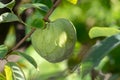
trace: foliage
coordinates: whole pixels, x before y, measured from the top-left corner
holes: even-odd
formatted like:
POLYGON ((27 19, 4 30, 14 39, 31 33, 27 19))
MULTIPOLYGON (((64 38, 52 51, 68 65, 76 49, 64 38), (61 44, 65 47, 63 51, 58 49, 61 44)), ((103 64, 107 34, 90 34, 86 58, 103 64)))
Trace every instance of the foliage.
MULTIPOLYGON (((9 2, 5 2, 8 0, 2 0, 0 3, 0 80, 119 80, 120 78, 120 61, 119 63, 120 57, 120 52, 119 47, 120 49, 120 32, 119 28, 120 24, 120 1, 118 0, 61 0, 60 4, 56 6, 55 3, 60 0, 26 0, 21 2, 14 1, 16 0, 12 0, 9 2), (44 58, 40 57, 34 49, 31 43, 31 35, 35 30, 36 29, 44 29, 46 25, 45 24, 60 18, 63 18, 71 20, 76 29, 77 35, 77 41, 74 48, 73 53, 70 57, 63 61, 58 63, 51 63, 45 60, 44 58), (21 35, 26 37, 21 38, 21 42, 19 39, 19 36, 17 35, 21 29, 25 29, 23 30, 25 34, 22 33, 21 35), (24 44, 28 43, 28 45, 27 46, 24 44), (6 35, 2 34, 5 33, 6 35)), ((48 45, 49 49, 52 46, 48 45)))

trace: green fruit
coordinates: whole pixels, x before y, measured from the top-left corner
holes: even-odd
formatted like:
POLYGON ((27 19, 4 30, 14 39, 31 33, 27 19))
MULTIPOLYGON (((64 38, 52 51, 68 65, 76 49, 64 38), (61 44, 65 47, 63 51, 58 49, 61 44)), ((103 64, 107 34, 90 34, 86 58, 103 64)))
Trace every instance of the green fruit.
POLYGON ((33 33, 31 37, 32 43, 33 46, 37 53, 48 61, 50 62, 54 62, 52 63, 63 61, 63 60, 68 58, 71 54, 75 44, 76 40, 76 31, 72 23, 68 20, 61 18, 62 19, 58 19, 52 22, 46 24, 46 28, 44 29, 38 29, 33 33))

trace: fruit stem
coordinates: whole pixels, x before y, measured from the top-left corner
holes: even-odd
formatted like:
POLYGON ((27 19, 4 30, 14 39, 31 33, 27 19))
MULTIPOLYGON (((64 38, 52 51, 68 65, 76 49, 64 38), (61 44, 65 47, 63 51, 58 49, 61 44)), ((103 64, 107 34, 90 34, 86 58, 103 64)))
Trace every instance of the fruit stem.
POLYGON ((46 22, 50 22, 49 17, 57 7, 60 3, 62 1, 60 0, 56 0, 54 3, 54 4, 44 17, 43 20, 46 22))

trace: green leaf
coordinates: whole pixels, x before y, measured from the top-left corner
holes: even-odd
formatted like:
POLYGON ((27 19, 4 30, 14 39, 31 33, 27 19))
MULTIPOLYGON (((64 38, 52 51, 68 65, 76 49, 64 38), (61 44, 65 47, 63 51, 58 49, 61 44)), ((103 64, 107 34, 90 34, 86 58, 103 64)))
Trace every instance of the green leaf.
POLYGON ((5 80, 5 76, 4 75, 0 73, 0 80, 5 80))
POLYGON ((12 80, 12 71, 10 67, 6 65, 4 71, 5 71, 6 79, 7 80, 12 80))
POLYGON ((1 59, 5 58, 6 54, 7 54, 8 50, 7 46, 3 45, 0 45, 0 59, 1 59))
POLYGON ((82 71, 84 76, 85 75, 90 71, 93 70, 91 69, 98 65, 103 58, 111 51, 119 45, 120 45, 120 34, 116 35, 115 35, 107 38, 93 46, 88 53, 87 57, 85 59, 84 57, 83 64, 88 64, 90 65, 86 66, 86 68, 82 71))
POLYGON ((29 28, 31 29, 31 27, 36 27, 39 28, 43 27, 45 23, 43 20, 43 17, 37 9, 32 15, 27 18, 26 23, 27 24, 30 26, 29 28))
POLYGON ((89 34, 90 38, 102 37, 106 37, 114 35, 120 33, 120 30, 116 29, 118 28, 112 28, 108 27, 110 28, 104 27, 92 27, 94 28, 90 29, 89 34))
POLYGON ((43 19, 37 17, 39 16, 34 14, 33 16, 28 17, 27 21, 25 22, 32 27, 40 28, 44 26, 45 22, 44 23, 43 19), (31 19, 32 19, 32 20, 31 21, 31 19))
POLYGON ((26 54, 21 52, 18 52, 16 53, 23 57, 36 68, 38 67, 36 61, 30 56, 26 54))
POLYGON ((0 8, 3 8, 7 6, 1 2, 0 3, 0 8))
POLYGON ((36 27, 39 28, 43 27, 45 23, 44 23, 43 19, 37 18, 34 20, 33 21, 31 25, 32 27, 36 27))
POLYGON ((10 67, 12 72, 13 80, 26 80, 25 77, 24 73, 23 72, 19 66, 15 63, 10 62, 6 64, 6 65, 10 67))
POLYGON ((1 14, 0 17, 0 23, 11 22, 15 21, 19 21, 18 17, 14 14, 6 12, 6 13, 1 14))
POLYGON ((8 48, 11 48, 15 45, 16 41, 15 28, 13 25, 11 26, 10 27, 5 40, 4 39, 4 44, 7 45, 8 48))
POLYGON ((53 5, 53 4, 52 0, 32 0, 32 3, 41 3, 49 7, 50 9, 53 5))
POLYGON ((12 9, 13 8, 15 4, 15 0, 13 0, 7 4, 6 3, 6 7, 10 9, 11 11, 12 9))
POLYGON ((6 7, 12 10, 12 9, 15 4, 15 0, 12 0, 12 1, 6 4, 2 4, 4 3, 0 2, 0 8, 5 8, 6 7))
POLYGON ((19 7, 18 14, 20 14, 24 11, 29 8, 35 8, 40 10, 41 12, 41 10, 47 12, 48 11, 48 7, 46 5, 38 3, 29 4, 31 3, 27 4, 24 4, 19 7))

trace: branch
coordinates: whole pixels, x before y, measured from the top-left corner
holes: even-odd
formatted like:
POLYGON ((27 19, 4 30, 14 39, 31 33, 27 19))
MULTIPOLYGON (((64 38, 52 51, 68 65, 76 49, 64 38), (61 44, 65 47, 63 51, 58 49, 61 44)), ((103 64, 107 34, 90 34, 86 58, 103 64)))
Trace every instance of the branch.
POLYGON ((15 50, 24 42, 25 42, 26 39, 30 37, 32 33, 37 29, 33 28, 30 32, 30 33, 25 36, 25 37, 20 40, 21 41, 17 43, 16 46, 15 46, 9 51, 8 51, 7 55, 11 53, 11 52, 15 50))
MULTIPOLYGON (((26 39, 29 38, 36 29, 34 27, 30 32, 30 33, 25 36, 22 40, 19 40, 21 41, 17 43, 16 46, 15 46, 10 50, 8 51, 7 55, 8 55, 15 50, 22 44, 23 44, 23 41, 24 43, 26 39)), ((44 17, 43 20, 46 22, 50 22, 49 18, 48 20, 49 17, 59 4, 61 1, 62 0, 57 0, 55 3, 47 13, 44 17)))
POLYGON ((57 0, 56 2, 55 0, 55 3, 48 12, 44 17, 43 20, 46 22, 50 22, 49 18, 48 20, 49 17, 53 12, 59 4, 60 4, 61 0, 57 0))

